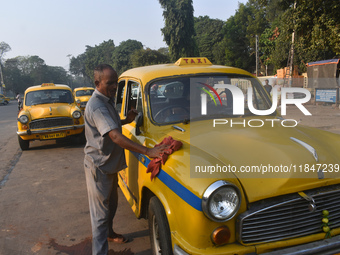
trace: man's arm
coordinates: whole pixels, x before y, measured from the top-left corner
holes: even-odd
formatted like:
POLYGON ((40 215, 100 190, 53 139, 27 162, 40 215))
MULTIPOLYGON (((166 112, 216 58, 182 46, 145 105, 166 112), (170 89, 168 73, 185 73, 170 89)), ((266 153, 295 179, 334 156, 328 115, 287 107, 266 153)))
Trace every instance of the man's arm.
POLYGON ((121 147, 125 149, 139 153, 146 155, 151 158, 156 158, 161 156, 160 154, 169 146, 163 145, 152 148, 148 148, 132 141, 119 132, 117 129, 113 129, 115 130, 111 130, 108 134, 113 142, 117 144, 121 147))

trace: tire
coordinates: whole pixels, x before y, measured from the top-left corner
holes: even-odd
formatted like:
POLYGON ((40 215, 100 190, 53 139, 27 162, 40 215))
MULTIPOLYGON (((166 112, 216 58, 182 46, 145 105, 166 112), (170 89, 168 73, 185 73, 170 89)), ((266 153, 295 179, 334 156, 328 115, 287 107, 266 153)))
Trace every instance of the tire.
POLYGON ((152 254, 155 255, 173 255, 172 248, 170 230, 167 218, 162 204, 158 198, 155 196, 150 199, 148 214, 148 219, 150 235, 151 246, 152 254))
POLYGON ((23 140, 19 135, 18 138, 20 147, 23 151, 26 150, 30 149, 29 148, 29 140, 23 140))
POLYGON ((6 105, 10 102, 6 101, 3 101, 5 102, 2 104, 6 105))

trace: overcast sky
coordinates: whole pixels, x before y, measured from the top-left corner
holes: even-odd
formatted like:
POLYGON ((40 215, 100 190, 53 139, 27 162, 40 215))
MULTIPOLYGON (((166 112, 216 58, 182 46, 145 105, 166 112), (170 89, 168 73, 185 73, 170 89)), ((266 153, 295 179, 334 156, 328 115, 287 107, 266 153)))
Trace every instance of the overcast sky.
MULTIPOLYGON (((104 41, 112 39, 117 47, 123 41, 130 39, 138 40, 146 47, 157 50, 161 47, 166 47, 160 29, 164 27, 163 12, 158 0, 52 0, 24 0, 8 1, 2 0, 1 4, 0 25, 0 42, 3 41, 10 45, 11 51, 5 54, 5 59, 21 56, 36 55, 45 60, 46 64, 52 66, 61 66, 68 70, 69 60, 68 55, 77 56, 85 51, 85 45, 93 46, 98 45, 104 41)), ((238 8, 239 2, 246 4, 247 0, 193 0, 195 17, 208 15, 212 19, 220 19, 226 21, 238 8)))

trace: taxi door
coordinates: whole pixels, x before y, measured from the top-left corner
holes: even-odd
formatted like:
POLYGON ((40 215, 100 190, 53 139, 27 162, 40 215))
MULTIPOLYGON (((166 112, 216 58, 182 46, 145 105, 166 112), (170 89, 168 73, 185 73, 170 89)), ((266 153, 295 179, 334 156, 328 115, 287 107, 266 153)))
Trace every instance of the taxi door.
MULTIPOLYGON (((129 203, 136 215, 138 215, 139 210, 138 206, 139 202, 139 189, 138 180, 140 171, 144 170, 139 168, 145 168, 139 160, 141 156, 140 154, 132 151, 125 150, 127 168, 119 172, 118 178, 123 192, 129 203)), ((139 113, 143 112, 142 95, 141 86, 139 81, 128 79, 123 79, 119 81, 118 86, 116 101, 116 108, 120 115, 121 119, 125 119, 129 110, 136 109, 139 113)), ((122 128, 123 135, 124 135, 131 140, 142 145, 144 144, 145 138, 142 133, 136 136, 136 121, 133 121, 132 123, 124 125, 122 128)))

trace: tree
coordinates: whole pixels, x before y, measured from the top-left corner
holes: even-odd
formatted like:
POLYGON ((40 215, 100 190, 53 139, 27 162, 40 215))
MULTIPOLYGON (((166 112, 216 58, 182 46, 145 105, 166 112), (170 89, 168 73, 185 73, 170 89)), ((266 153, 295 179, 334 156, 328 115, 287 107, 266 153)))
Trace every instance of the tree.
POLYGON ((165 26, 161 30, 164 37, 164 40, 169 47, 170 57, 173 62, 182 57, 193 57, 198 56, 198 49, 195 40, 195 33, 194 24, 193 9, 192 0, 158 0, 164 10, 163 12, 163 16, 165 20, 165 26))
POLYGON ((337 55, 340 55, 340 30, 339 26, 340 22, 340 5, 338 1, 326 0, 310 1, 302 0, 297 3, 296 9, 287 10, 283 18, 289 18, 293 22, 285 23, 291 31, 293 28, 296 32, 296 40, 295 47, 296 53, 295 64, 300 65, 300 69, 305 69, 304 63, 320 60, 333 58, 337 55))
POLYGON ((0 45, 0 92, 2 92, 2 89, 4 85, 4 79, 2 69, 2 65, 3 57, 5 53, 11 50, 10 46, 6 43, 5 42, 1 42, 0 45))
POLYGON ((145 49, 136 50, 131 56, 131 62, 134 68, 135 67, 144 66, 157 64, 161 64, 169 62, 169 60, 168 56, 163 54, 158 51, 154 50, 152 50, 148 48, 149 49, 143 50, 145 49))
POLYGON ((116 48, 114 44, 113 40, 109 40, 103 42, 97 46, 92 47, 90 46, 86 46, 85 57, 84 62, 85 66, 85 70, 86 76, 90 78, 89 79, 93 80, 93 72, 94 68, 100 64, 106 63, 107 64, 113 64, 112 60, 112 56, 116 48))
POLYGON ((227 21, 224 27, 225 43, 225 62, 224 64, 241 68, 250 71, 254 70, 255 62, 255 56, 254 51, 255 47, 254 40, 252 46, 251 43, 250 38, 255 37, 256 34, 248 34, 247 28, 252 20, 253 15, 251 7, 252 6, 241 4, 233 17, 232 15, 227 21))
POLYGON ((207 16, 194 18, 195 24, 195 30, 196 32, 195 39, 197 43, 199 51, 199 55, 202 57, 207 57, 212 63, 216 63, 218 57, 214 54, 219 55, 218 48, 215 46, 222 41, 223 37, 222 29, 224 24, 223 20, 215 19, 211 19, 207 16))
POLYGON ((120 43, 120 44, 115 50, 113 53, 112 58, 113 67, 114 67, 118 74, 120 74, 129 69, 133 67, 132 61, 131 60, 131 56, 135 51, 143 49, 143 47, 142 43, 136 40, 128 40, 120 43))
POLYGON ((53 83, 57 83, 68 84, 69 78, 65 69, 61 67, 55 67, 46 65, 44 60, 37 56, 18 56, 18 57, 11 59, 6 60, 4 67, 6 74, 4 77, 6 84, 7 89, 12 91, 17 92, 23 93, 27 88, 31 86, 49 82, 53 83))
POLYGON ((70 59, 70 66, 69 70, 71 74, 78 76, 87 77, 86 73, 85 64, 86 55, 84 52, 76 57, 72 56, 70 59))
POLYGON ((295 30, 294 55, 294 65, 298 65, 301 72, 306 70, 305 63, 325 59, 333 58, 340 54, 340 37, 339 39, 340 30, 339 26, 340 22, 340 6, 338 1, 326 0, 318 0, 314 1, 302 0, 250 0, 253 4, 261 6, 265 8, 266 19, 268 20, 271 27, 261 37, 261 49, 265 50, 266 59, 270 59, 270 62, 274 64, 276 69, 286 67, 292 40, 292 34, 295 30), (269 39, 273 36, 269 32, 276 30, 278 36, 269 43, 269 39), (296 1, 296 8, 293 7, 296 1))
POLYGON ((20 70, 19 65, 19 57, 11 59, 7 59, 4 65, 4 71, 5 75, 4 78, 6 86, 7 91, 10 91, 22 93, 26 90, 27 87, 32 86, 33 82, 31 78, 28 74, 25 74, 20 70))

